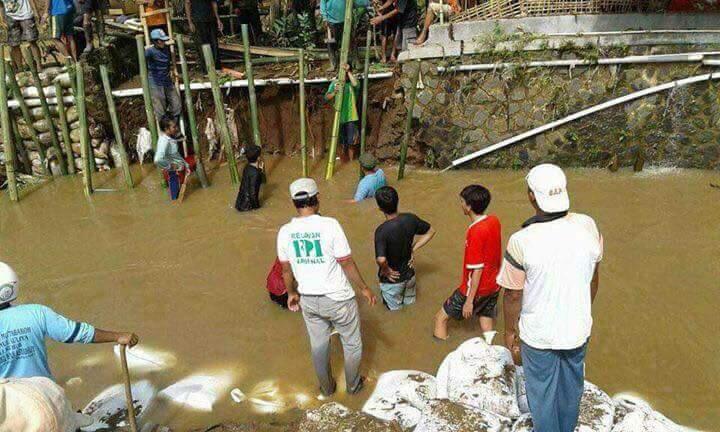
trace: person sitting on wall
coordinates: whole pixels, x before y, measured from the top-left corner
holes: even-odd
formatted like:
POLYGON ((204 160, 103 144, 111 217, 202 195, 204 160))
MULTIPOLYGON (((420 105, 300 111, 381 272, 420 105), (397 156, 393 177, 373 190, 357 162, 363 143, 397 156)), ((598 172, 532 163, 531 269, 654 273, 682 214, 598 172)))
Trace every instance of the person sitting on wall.
POLYGON ((242 212, 257 209, 261 207, 259 196, 261 185, 266 181, 264 171, 264 163, 261 157, 261 148, 256 145, 247 145, 245 153, 248 163, 243 170, 241 183, 235 203, 235 209, 242 212))
POLYGON ((420 45, 426 42, 430 26, 434 23, 436 17, 438 17, 441 13, 446 19, 458 13, 462 10, 459 4, 458 0, 449 0, 445 3, 431 2, 428 5, 423 28, 415 43, 416 45, 420 45))
POLYGON ((171 74, 172 67, 171 54, 166 42, 170 39, 162 29, 154 29, 149 35, 153 45, 145 50, 145 54, 149 76, 150 91, 154 113, 157 118, 161 118, 167 114, 171 116, 175 122, 179 122, 181 111, 181 101, 180 96, 172 81, 171 74))
POLYGON ((155 165, 159 168, 163 170, 163 174, 168 184, 172 201, 177 199, 180 190, 180 186, 184 181, 185 177, 191 173, 194 166, 194 158, 190 156, 184 159, 178 149, 178 140, 177 136, 179 131, 176 121, 168 116, 164 116, 159 123, 161 131, 157 144, 154 160, 155 165))
POLYGON ((5 263, 0 262, 0 342, 0 378, 19 378, 42 377, 54 380, 49 365, 45 339, 49 337, 57 342, 90 344, 91 343, 115 343, 132 347, 139 342, 138 336, 133 333, 102 330, 94 327, 88 323, 71 320, 55 312, 47 306, 36 304, 12 305, 18 296, 19 280, 13 269, 5 263))
POLYGON ((359 182, 353 199, 348 201, 352 203, 356 203, 375 196, 376 191, 382 187, 386 186, 386 178, 382 169, 377 168, 377 160, 371 153, 363 153, 358 160, 363 174, 363 178, 359 182))
MULTIPOLYGON (((356 92, 359 85, 358 81, 351 71, 349 63, 342 66, 347 74, 347 78, 343 91, 344 95, 340 112, 340 138, 341 150, 339 155, 342 162, 347 162, 355 158, 357 147, 359 144, 359 136, 357 123, 359 119, 356 100, 356 92)), ((338 92, 336 88, 337 80, 333 80, 330 85, 325 95, 326 100, 333 103, 338 92)))

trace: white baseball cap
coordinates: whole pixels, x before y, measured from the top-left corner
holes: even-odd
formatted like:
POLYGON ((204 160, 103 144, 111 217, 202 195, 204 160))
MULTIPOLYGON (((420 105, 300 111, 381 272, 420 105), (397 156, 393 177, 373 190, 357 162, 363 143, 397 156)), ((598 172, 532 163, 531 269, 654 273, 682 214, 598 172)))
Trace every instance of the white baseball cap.
POLYGON ((92 425, 94 421, 92 417, 75 412, 72 407, 63 389, 49 378, 43 377, 34 377, 30 378, 22 378, 0 379, 0 399, 4 404, 3 411, 12 415, 0 416, 0 430, 18 432, 74 432, 78 429, 92 425))
POLYGON ((14 301, 17 297, 19 285, 18 277, 14 270, 10 266, 3 262, 0 262, 0 305, 14 301))
POLYGON ((533 193, 540 209, 545 212, 550 213, 554 213, 568 211, 570 206, 569 196, 567 190, 567 179, 562 169, 556 165, 552 164, 543 164, 533 167, 526 177, 527 184, 533 193))
POLYGON ((318 194, 318 188, 316 182, 311 178, 301 178, 294 181, 289 187, 290 195, 293 200, 298 199, 303 199, 312 197, 318 194))

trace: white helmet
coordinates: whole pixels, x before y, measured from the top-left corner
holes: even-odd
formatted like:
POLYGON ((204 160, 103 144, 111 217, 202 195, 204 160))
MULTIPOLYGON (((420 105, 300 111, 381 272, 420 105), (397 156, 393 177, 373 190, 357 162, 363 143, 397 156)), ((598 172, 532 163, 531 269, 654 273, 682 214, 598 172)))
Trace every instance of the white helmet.
POLYGON ((0 262, 0 305, 8 303, 16 299, 19 286, 19 283, 17 275, 13 269, 8 265, 6 263, 0 262))

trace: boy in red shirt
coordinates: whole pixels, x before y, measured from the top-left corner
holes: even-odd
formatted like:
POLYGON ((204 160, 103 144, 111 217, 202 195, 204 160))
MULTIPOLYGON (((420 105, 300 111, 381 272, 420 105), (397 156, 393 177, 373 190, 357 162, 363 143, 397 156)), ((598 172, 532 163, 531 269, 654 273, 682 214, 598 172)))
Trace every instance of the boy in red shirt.
POLYGON ((497 302, 499 287, 496 282, 502 258, 501 245, 501 224, 496 216, 483 214, 491 201, 491 195, 487 188, 479 185, 471 185, 464 188, 460 194, 462 211, 472 220, 466 234, 462 281, 460 285, 444 303, 435 316, 434 337, 443 340, 448 338, 447 326, 450 317, 461 321, 478 315, 483 337, 490 344, 495 334, 494 327, 497 310, 497 302))

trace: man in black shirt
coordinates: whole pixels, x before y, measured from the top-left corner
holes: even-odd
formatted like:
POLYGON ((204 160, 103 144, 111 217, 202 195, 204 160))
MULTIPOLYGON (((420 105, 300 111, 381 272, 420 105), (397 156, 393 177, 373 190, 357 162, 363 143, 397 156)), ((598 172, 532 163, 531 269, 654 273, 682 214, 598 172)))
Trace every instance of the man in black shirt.
POLYGON ((261 156, 261 148, 256 145, 247 145, 245 152, 248 163, 243 170, 241 183, 236 200, 235 205, 236 210, 243 212, 260 208, 260 204, 259 195, 261 186, 266 180, 264 172, 264 165, 261 156))
POLYGON ((428 243, 436 233, 430 224, 411 213, 397 213, 399 199, 397 191, 393 187, 385 186, 375 192, 376 203, 385 216, 386 221, 375 230, 375 242, 376 260, 379 267, 380 290, 385 304, 389 310, 399 310, 405 305, 415 303, 416 291, 415 271, 413 265, 414 253, 428 243))
POLYGON ((395 17, 399 17, 399 22, 401 41, 402 50, 407 50, 409 45, 416 42, 417 34, 418 15, 417 10, 417 0, 397 0, 393 9, 386 13, 373 17, 370 21, 371 25, 376 26, 385 21, 395 17))
MULTIPOLYGON (((219 57, 218 40, 218 34, 223 32, 223 25, 219 17, 217 0, 185 0, 184 5, 189 31, 193 34, 198 52, 202 57, 202 45, 209 44, 214 58, 215 66, 215 70, 220 70, 221 66, 219 57)), ((200 61, 203 71, 207 73, 204 61, 200 61)))

